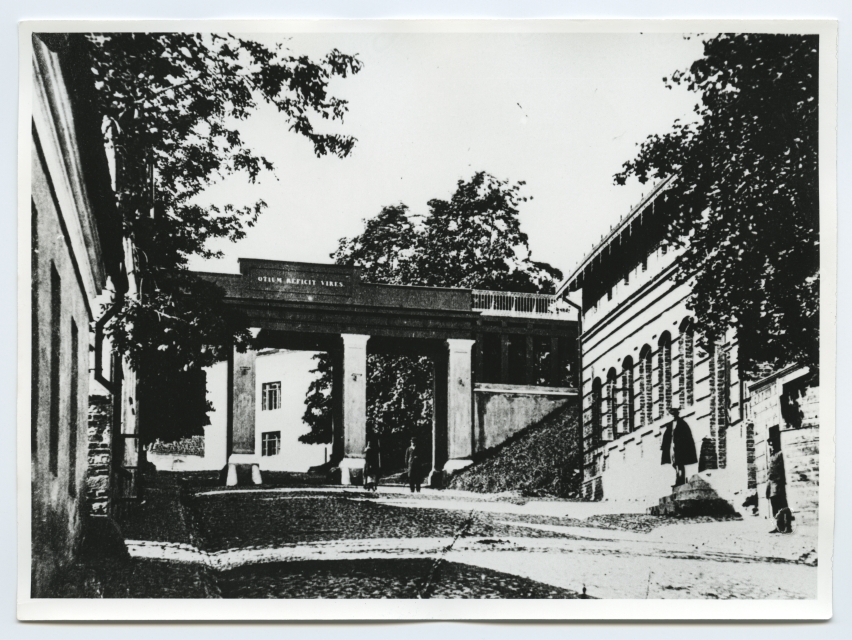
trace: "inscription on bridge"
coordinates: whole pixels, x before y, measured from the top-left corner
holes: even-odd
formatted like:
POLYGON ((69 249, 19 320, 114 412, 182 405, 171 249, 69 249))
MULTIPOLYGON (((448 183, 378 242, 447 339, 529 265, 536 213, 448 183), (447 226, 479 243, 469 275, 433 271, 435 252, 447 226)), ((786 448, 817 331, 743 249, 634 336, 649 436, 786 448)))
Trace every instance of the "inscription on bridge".
POLYGON ((332 270, 328 269, 316 270, 301 268, 271 268, 255 267, 250 270, 249 278, 250 288, 294 294, 347 297, 352 295, 353 275, 349 269, 332 270))

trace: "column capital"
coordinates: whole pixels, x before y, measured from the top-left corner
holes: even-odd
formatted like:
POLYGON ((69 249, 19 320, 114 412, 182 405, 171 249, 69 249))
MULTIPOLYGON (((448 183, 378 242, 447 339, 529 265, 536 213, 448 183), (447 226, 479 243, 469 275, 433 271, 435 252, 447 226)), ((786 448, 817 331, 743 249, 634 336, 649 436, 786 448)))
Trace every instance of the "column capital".
POLYGON ((476 340, 470 339, 447 339, 446 342, 450 351, 460 353, 471 353, 473 346, 476 342, 476 340))
POLYGON ((361 348, 366 348, 366 345, 371 336, 364 334, 360 334, 342 333, 341 336, 344 347, 361 348))

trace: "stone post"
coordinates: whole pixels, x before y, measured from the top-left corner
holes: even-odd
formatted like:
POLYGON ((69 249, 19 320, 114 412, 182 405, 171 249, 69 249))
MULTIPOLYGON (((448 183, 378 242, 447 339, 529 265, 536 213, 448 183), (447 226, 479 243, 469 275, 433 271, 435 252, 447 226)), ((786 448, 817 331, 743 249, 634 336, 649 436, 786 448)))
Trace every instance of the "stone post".
POLYGON ((231 383, 230 396, 231 404, 229 413, 231 442, 229 449, 228 470, 226 484, 232 486, 238 484, 236 465, 250 465, 252 482, 260 485, 262 481, 259 468, 259 455, 256 449, 255 415, 257 398, 256 381, 256 352, 251 350, 241 353, 234 348, 228 361, 229 369, 229 379, 231 383))
POLYGON ((432 446, 432 467, 427 483, 431 488, 441 488, 443 484, 443 470, 447 461, 448 447, 448 434, 447 429, 448 407, 447 403, 448 387, 448 356, 446 352, 434 356, 433 361, 433 423, 432 446))
POLYGON ((473 384, 471 372, 472 348, 476 341, 468 339, 448 339, 447 400, 448 461, 443 469, 448 472, 453 472, 471 464, 472 460, 474 436, 473 429, 473 384))
POLYGON ((342 412, 344 456, 339 465, 342 484, 363 484, 364 450, 366 443, 366 374, 367 342, 371 336, 360 334, 342 334, 343 345, 342 370, 342 412))

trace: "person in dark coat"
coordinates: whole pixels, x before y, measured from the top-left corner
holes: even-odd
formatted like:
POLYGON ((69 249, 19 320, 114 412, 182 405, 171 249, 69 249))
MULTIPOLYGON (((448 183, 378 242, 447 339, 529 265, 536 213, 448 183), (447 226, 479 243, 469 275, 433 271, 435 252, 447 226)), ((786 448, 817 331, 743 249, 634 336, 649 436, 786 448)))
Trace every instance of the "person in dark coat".
POLYGON ((768 471, 766 495, 770 502, 772 516, 776 522, 776 527, 769 533, 792 533, 791 525, 792 515, 789 508, 786 493, 786 475, 783 456, 778 439, 770 437, 769 441, 770 457, 768 471))
POLYGON ((368 491, 377 491, 377 487, 379 476, 379 459, 378 448, 368 443, 364 452, 365 456, 364 477, 364 488, 368 491))
POLYGON ((661 449, 662 453, 661 464, 670 464, 676 469, 676 476, 675 487, 685 483, 685 465, 696 464, 698 460, 694 440, 689 426, 680 416, 679 409, 672 407, 669 411, 674 420, 666 428, 662 436, 661 449))
POLYGON ((406 450, 405 461, 411 492, 420 492, 421 486, 419 455, 414 438, 412 437, 410 447, 406 450))

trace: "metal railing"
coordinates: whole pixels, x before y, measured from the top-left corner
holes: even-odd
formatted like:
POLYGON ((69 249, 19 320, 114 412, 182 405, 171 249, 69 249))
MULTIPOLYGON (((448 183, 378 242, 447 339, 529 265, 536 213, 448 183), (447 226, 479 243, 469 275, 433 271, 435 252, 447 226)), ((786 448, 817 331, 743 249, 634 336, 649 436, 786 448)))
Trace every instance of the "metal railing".
POLYGON ((472 305, 473 311, 479 311, 485 315, 495 315, 517 317, 532 317, 557 319, 567 319, 574 314, 573 308, 561 299, 551 295, 526 293, 472 290, 473 301, 472 305))

